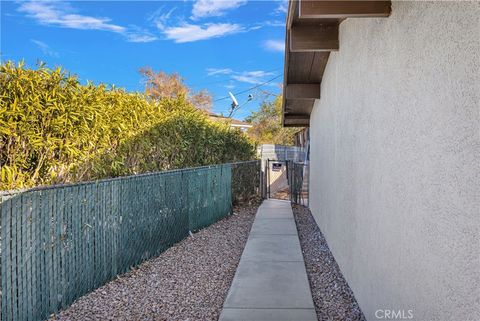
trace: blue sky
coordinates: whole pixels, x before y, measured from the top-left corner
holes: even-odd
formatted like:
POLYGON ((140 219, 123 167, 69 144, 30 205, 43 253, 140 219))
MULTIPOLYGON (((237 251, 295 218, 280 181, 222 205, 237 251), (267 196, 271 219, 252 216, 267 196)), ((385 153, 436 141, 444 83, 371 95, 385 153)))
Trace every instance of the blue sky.
MULTIPOLYGON (((179 73, 193 90, 207 89, 212 95, 214 100, 227 96, 229 91, 237 93, 277 77, 266 85, 259 88, 270 93, 279 94, 282 81, 284 30, 286 1, 206 0, 190 1, 1 1, 1 60, 24 60, 31 67, 39 60, 46 62, 49 67, 62 66, 79 77, 82 82, 88 80, 113 84, 131 91, 143 91, 143 86, 137 70, 143 66, 150 66, 155 70, 179 73)), ((255 90, 238 95, 239 102, 243 103, 251 92, 256 98, 242 107, 234 116, 241 119, 249 115, 252 110, 256 110, 265 93, 255 90)), ((218 113, 228 113, 230 101, 225 99, 215 101, 213 110, 218 113)))

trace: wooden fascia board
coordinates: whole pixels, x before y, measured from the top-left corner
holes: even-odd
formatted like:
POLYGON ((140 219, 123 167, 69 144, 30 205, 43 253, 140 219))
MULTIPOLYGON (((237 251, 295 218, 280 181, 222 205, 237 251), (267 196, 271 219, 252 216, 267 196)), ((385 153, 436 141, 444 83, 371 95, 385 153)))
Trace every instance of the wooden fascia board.
POLYGON ((339 48, 339 27, 338 23, 333 25, 303 26, 292 26, 289 32, 289 48, 291 52, 304 52, 327 51, 337 51, 339 48))
POLYGON ((388 17, 391 12, 391 1, 346 1, 340 0, 334 1, 312 0, 299 0, 299 19, 306 19, 338 18, 341 19, 355 17, 388 17))
POLYGON ((282 125, 285 125, 284 120, 284 116, 286 105, 286 89, 288 81, 288 77, 289 59, 289 35, 288 28, 287 28, 285 37, 286 39, 285 43, 284 64, 284 71, 282 97, 282 125))
POLYGON ((286 114, 285 116, 287 120, 309 120, 310 118, 310 116, 309 115, 301 114, 297 114, 289 113, 291 114, 286 114))
POLYGON ((320 99, 320 84, 318 83, 316 84, 287 84, 285 92, 286 96, 286 100, 301 99, 320 99))
POLYGON ((311 119, 307 116, 308 117, 296 118, 286 118, 285 121, 284 127, 308 127, 310 122, 309 119, 311 119))
POLYGON ((295 8, 298 4, 298 0, 290 0, 288 6, 287 16, 286 23, 286 29, 288 30, 292 27, 294 18, 295 8))

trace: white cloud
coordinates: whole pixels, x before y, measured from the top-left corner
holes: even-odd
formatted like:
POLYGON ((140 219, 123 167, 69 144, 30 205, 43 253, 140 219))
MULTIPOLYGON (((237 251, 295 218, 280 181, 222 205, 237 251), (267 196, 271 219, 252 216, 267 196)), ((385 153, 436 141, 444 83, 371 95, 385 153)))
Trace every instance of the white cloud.
POLYGON ((262 22, 261 26, 274 27, 280 27, 284 28, 285 26, 285 21, 281 20, 268 20, 263 22, 262 22))
POLYGON ((167 39, 173 40, 177 43, 183 43, 209 39, 214 38, 220 37, 231 34, 242 32, 245 30, 241 25, 236 24, 224 23, 213 24, 197 25, 185 23, 184 24, 176 27, 168 27, 162 30, 165 35, 167 39))
POLYGON ((165 29, 169 19, 171 18, 172 14, 176 9, 176 7, 171 8, 168 12, 164 12, 164 8, 163 6, 160 8, 151 15, 147 20, 152 21, 155 23, 158 29, 165 29))
POLYGON ((22 2, 18 10, 18 11, 26 13, 30 17, 36 20, 40 23, 43 24, 76 29, 93 30, 101 30, 122 33, 127 29, 121 26, 109 23, 111 19, 100 17, 102 18, 69 13, 68 10, 68 6, 63 3, 46 1, 47 2, 22 2))
POLYGON ((158 39, 148 32, 135 27, 127 28, 116 24, 110 23, 112 19, 104 17, 98 17, 76 14, 67 2, 51 1, 45 1, 39 2, 29 1, 23 2, 19 5, 18 11, 24 13, 29 17, 44 25, 51 25, 64 28, 68 28, 84 30, 96 30, 107 31, 121 34, 126 37, 127 41, 134 42, 150 42, 158 39))
POLYGON ((243 82, 251 84, 258 84, 262 82, 257 79, 258 78, 252 77, 241 75, 234 75, 236 76, 232 76, 232 78, 240 82, 243 82))
POLYGON ((275 13, 278 14, 286 14, 288 10, 288 0, 281 0, 279 4, 275 10, 275 13))
POLYGON ((204 18, 206 17, 219 16, 223 15, 227 11, 235 9, 247 3, 247 0, 196 0, 193 5, 192 12, 192 19, 204 18))
POLYGON ((274 74, 272 72, 268 72, 259 70, 257 71, 252 71, 244 72, 243 74, 248 76, 255 77, 261 77, 270 76, 274 74))
MULTIPOLYGON (((243 71, 241 72, 235 71, 229 68, 206 68, 207 76, 213 76, 224 75, 229 77, 231 81, 236 81, 241 82, 252 84, 259 84, 264 82, 266 77, 269 77, 275 74, 270 71, 257 70, 251 71, 243 71)), ((232 85, 231 82, 227 85, 232 85)))
POLYGON ((237 81, 252 84, 259 84, 263 82, 264 82, 264 77, 273 75, 273 73, 272 72, 260 71, 243 71, 245 72, 235 74, 231 76, 231 78, 237 81))
POLYGON ((139 33, 131 33, 127 35, 127 39, 129 42, 144 43, 150 42, 154 41, 158 39, 157 37, 147 33, 143 34, 139 33))
POLYGON ((225 13, 225 11, 236 8, 246 3, 246 0, 198 0, 193 3, 192 15, 189 20, 181 15, 175 16, 176 7, 171 8, 167 11, 166 7, 162 6, 147 18, 148 21, 152 21, 163 35, 165 39, 172 40, 178 43, 183 43, 204 40, 221 37, 242 32, 248 32, 256 30, 266 26, 276 26, 280 25, 284 26, 285 24, 279 21, 271 21, 269 20, 250 25, 244 25, 236 23, 203 23, 193 22, 190 20, 196 20, 201 17, 219 16, 225 13))
POLYGON ((260 29, 266 27, 280 27, 285 28, 285 23, 284 21, 276 20, 267 20, 257 23, 254 24, 248 28, 248 31, 252 31, 260 29))
POLYGON ((263 43, 264 48, 271 51, 277 52, 281 52, 283 53, 285 48, 285 44, 284 41, 278 40, 268 40, 263 43))
POLYGON ((129 31, 125 32, 124 34, 127 40, 127 41, 131 42, 142 43, 151 42, 159 39, 158 38, 158 37, 154 35, 150 32, 147 30, 135 26, 131 26, 129 31))
POLYGON ((233 70, 229 68, 208 68, 206 69, 208 77, 209 76, 220 75, 228 75, 233 73, 233 70))
POLYGON ((59 57, 59 54, 51 49, 50 46, 43 42, 35 39, 31 39, 29 40, 33 43, 41 50, 43 54, 53 57, 59 57))

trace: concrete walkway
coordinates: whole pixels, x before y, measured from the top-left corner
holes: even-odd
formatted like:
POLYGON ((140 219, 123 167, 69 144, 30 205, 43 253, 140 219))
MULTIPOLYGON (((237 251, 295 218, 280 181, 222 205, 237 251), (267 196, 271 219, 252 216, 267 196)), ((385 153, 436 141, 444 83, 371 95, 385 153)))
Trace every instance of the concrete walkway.
POLYGON ((292 210, 289 201, 271 200, 264 201, 258 210, 249 237, 227 297, 219 321, 316 321, 317 319, 311 294, 292 210))

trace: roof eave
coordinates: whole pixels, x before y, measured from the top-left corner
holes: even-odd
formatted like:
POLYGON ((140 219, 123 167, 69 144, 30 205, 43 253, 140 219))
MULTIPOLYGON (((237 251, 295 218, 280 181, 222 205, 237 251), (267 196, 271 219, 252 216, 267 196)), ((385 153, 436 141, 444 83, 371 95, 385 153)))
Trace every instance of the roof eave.
POLYGON ((289 0, 286 25, 285 57, 282 111, 282 126, 287 127, 300 127, 309 126, 309 118, 316 99, 320 99, 320 87, 324 71, 331 51, 339 51, 339 26, 342 21, 348 18, 359 17, 388 17, 391 12, 391 1, 345 1, 339 0, 333 1, 311 0, 289 0))

